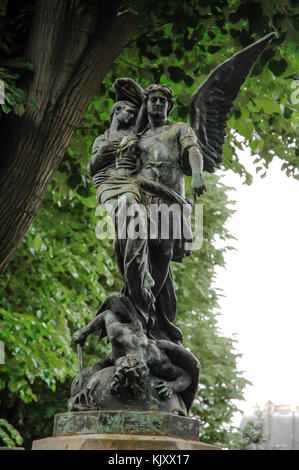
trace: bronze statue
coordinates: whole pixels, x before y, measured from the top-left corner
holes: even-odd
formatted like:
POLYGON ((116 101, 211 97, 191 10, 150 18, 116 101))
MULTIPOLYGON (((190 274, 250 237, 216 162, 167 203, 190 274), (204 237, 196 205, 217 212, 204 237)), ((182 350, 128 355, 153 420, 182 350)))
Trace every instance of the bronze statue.
POLYGON ((196 393, 200 362, 182 346, 182 333, 174 324, 177 306, 171 271, 171 261, 181 262, 192 251, 192 236, 189 219, 193 202, 185 198, 184 174, 192 176, 191 186, 194 202, 206 189, 203 171, 213 172, 221 163, 227 116, 240 89, 250 70, 266 46, 275 37, 272 33, 233 56, 214 70, 191 97, 189 110, 190 124, 171 122, 168 117, 175 103, 172 90, 166 85, 151 85, 143 90, 133 79, 123 78, 115 81, 116 102, 111 111, 111 125, 109 130, 95 140, 89 170, 96 188, 99 203, 106 207, 114 222, 116 236, 114 247, 117 261, 124 283, 122 293, 110 295, 99 310, 94 320, 73 335, 80 351, 90 333, 97 334, 100 339, 107 336, 112 346, 112 352, 106 359, 80 372, 73 382, 70 409, 95 408, 110 409, 156 409, 186 415, 196 393), (129 230, 138 225, 138 237, 129 230), (168 234, 164 237, 163 226, 167 221, 168 234), (139 214, 136 226, 136 210, 139 214))

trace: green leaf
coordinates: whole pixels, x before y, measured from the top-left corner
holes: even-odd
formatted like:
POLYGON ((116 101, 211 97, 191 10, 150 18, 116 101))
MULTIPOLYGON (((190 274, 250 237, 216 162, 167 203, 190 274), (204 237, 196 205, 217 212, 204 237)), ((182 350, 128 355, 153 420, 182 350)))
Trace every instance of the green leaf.
POLYGON ((282 60, 272 60, 270 61, 268 66, 275 76, 281 76, 286 70, 288 65, 285 59, 280 59, 282 60))
POLYGON ((264 111, 268 114, 278 113, 280 114, 281 112, 280 105, 270 98, 265 98, 261 100, 261 105, 264 111))
POLYGON ((4 113, 8 114, 11 110, 11 108, 4 103, 5 104, 1 104, 1 107, 4 113))

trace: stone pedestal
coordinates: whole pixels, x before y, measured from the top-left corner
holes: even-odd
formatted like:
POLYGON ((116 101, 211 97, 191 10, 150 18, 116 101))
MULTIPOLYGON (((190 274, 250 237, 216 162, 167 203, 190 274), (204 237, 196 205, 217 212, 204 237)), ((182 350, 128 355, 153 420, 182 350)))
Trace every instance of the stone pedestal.
POLYGON ((22 447, 0 447, 0 451, 3 450, 26 450, 22 447))
POLYGON ((199 442, 199 424, 197 420, 172 414, 155 411, 83 411, 79 412, 71 412, 59 414, 55 416, 53 437, 34 441, 32 449, 37 450, 140 450, 218 450, 220 448, 199 442))
POLYGON ((166 450, 221 450, 217 447, 213 446, 197 441, 193 441, 188 439, 182 439, 165 436, 133 435, 109 434, 83 434, 81 435, 58 436, 38 440, 33 442, 32 450, 105 450, 116 451, 129 450, 133 451, 142 450, 155 450, 159 451, 166 450))

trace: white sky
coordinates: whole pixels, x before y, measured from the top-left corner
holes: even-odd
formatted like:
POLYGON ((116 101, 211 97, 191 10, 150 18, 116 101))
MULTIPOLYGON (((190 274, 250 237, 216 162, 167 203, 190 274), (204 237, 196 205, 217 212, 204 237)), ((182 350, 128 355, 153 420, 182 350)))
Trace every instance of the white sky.
MULTIPOLYGON (((287 177, 281 169, 281 162, 277 158, 270 166, 266 178, 261 178, 252 170, 255 179, 250 187, 242 184, 240 177, 227 170, 223 177, 223 182, 237 189, 231 193, 231 198, 237 201, 235 208, 237 212, 227 224, 231 232, 238 240, 233 243, 238 251, 231 251, 226 255, 227 267, 218 269, 216 285, 224 290, 225 297, 221 302, 222 315, 219 319, 220 328, 227 337, 235 334, 238 341, 237 349, 243 356, 239 362, 239 368, 245 372, 244 376, 254 384, 245 391, 246 402, 239 403, 239 408, 248 413, 257 402, 261 407, 269 400, 277 404, 299 405, 299 375, 298 371, 299 351, 298 335, 299 331, 299 307, 298 303, 299 285, 299 219, 298 215, 299 191, 299 181, 287 177)), ((252 157, 242 152, 241 161, 248 170, 252 169, 252 157)))

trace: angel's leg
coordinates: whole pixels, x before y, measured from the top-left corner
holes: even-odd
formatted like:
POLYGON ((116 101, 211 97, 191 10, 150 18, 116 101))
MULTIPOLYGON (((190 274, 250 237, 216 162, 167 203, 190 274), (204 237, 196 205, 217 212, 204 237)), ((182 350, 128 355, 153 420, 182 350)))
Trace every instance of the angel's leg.
POLYGON ((165 282, 169 272, 169 268, 171 260, 173 256, 174 240, 163 240, 157 245, 152 245, 150 248, 151 272, 155 283, 152 289, 153 295, 157 298, 165 282))

